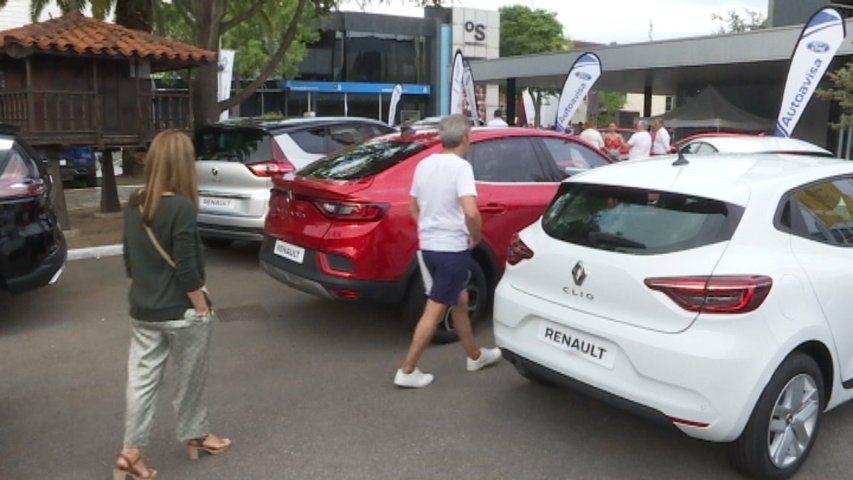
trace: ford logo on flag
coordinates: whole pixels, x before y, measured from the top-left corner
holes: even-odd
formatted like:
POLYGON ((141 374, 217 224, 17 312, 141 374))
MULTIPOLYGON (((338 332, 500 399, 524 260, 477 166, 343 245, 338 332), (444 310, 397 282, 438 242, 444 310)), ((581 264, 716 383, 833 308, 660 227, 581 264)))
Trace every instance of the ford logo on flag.
POLYGON ((827 43, 819 41, 814 41, 807 44, 807 48, 812 51, 816 53, 824 53, 830 50, 830 46, 827 43))
POLYGON ((583 80, 588 81, 592 79, 592 76, 589 74, 585 72, 576 72, 575 75, 579 78, 583 80))

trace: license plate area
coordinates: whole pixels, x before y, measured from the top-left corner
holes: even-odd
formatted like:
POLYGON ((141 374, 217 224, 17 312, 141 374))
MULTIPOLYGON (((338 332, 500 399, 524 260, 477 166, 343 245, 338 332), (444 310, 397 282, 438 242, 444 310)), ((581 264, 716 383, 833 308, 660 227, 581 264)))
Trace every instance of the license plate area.
POLYGON ((201 197, 200 200, 201 210, 220 211, 225 211, 230 212, 238 210, 238 201, 232 198, 212 197, 201 197))
POLYGON ((273 252, 276 255, 299 264, 302 264, 304 260, 305 250, 304 248, 280 240, 276 240, 273 252))
POLYGON ((582 359, 613 370, 617 351, 616 345, 611 341, 546 321, 542 321, 539 326, 538 335, 539 340, 550 345, 555 348, 565 351, 582 359))

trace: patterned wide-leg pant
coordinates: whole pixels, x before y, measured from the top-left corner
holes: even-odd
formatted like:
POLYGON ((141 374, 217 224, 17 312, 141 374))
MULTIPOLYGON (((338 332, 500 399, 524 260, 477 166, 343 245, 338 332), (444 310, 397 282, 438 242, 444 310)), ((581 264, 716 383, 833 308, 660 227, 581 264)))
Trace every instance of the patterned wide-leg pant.
POLYGON ((157 397, 167 360, 171 358, 174 363, 177 376, 177 394, 174 404, 177 415, 177 437, 180 442, 203 437, 209 433, 208 412, 203 399, 208 367, 208 352, 212 329, 211 317, 198 317, 193 309, 188 309, 183 319, 161 322, 147 322, 132 320, 132 332, 129 356, 124 443, 124 448, 139 448, 147 446, 153 422, 157 397))

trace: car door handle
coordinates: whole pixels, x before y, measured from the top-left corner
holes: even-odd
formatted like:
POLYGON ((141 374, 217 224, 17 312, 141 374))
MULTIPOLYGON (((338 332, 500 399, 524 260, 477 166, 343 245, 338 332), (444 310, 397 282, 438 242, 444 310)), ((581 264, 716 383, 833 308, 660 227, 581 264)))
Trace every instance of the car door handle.
POLYGON ((506 211, 506 207, 502 204, 492 203, 480 206, 479 209, 481 213, 503 213, 506 211))

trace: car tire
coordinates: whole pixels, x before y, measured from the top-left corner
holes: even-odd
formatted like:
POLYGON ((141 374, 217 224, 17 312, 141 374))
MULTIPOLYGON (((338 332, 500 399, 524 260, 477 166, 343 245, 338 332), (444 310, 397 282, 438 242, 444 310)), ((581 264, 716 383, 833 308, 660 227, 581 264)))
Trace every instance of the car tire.
POLYGON ((754 478, 769 479, 785 479, 793 475, 806 460, 816 440, 825 406, 824 381, 821 371, 816 361, 806 354, 795 352, 788 357, 776 371, 762 393, 741 436, 730 445, 730 460, 736 469, 754 478))
POLYGON ((87 187, 97 187, 98 185, 97 173, 95 167, 90 167, 92 168, 87 169, 86 182, 87 187))
POLYGON ((214 249, 225 249, 229 247, 233 242, 233 240, 224 238, 201 236, 202 242, 205 246, 214 249))
MULTIPOLYGON (((485 317, 489 307, 490 294, 485 274, 481 266, 472 257, 469 267, 471 278, 467 287, 469 294, 469 315, 473 328, 481 319, 485 317)), ((419 321, 424 309, 426 298, 424 284, 419 269, 415 274, 404 300, 403 309, 403 316, 405 323, 414 329, 419 321)), ((458 341, 458 335, 453 327, 449 308, 437 329, 433 342, 437 344, 444 344, 458 341)))

